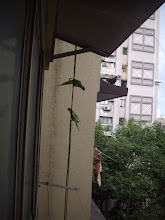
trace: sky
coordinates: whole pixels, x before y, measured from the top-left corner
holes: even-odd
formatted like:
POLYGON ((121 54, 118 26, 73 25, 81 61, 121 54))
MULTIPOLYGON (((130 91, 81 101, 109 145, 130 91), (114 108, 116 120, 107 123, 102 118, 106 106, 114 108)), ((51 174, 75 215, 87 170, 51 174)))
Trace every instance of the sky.
POLYGON ((160 43, 159 52, 159 80, 161 80, 164 82, 159 85, 158 96, 158 116, 165 115, 165 4, 163 4, 160 9, 160 30, 159 45, 160 43))

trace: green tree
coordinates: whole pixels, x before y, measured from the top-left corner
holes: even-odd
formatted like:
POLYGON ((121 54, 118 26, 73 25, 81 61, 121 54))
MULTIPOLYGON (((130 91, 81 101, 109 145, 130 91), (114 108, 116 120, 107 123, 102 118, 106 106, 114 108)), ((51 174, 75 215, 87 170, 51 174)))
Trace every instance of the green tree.
POLYGON ((133 118, 127 122, 123 120, 110 138, 106 137, 104 134, 104 130, 101 125, 100 122, 96 123, 95 146, 99 148, 104 153, 112 158, 112 160, 103 161, 102 186, 98 187, 96 183, 93 186, 93 196, 103 202, 103 200, 109 197, 116 200, 116 217, 113 219, 117 219, 158 220, 165 219, 164 211, 165 209, 165 155, 165 130, 159 123, 155 123, 151 126, 147 125, 143 122, 135 122, 133 118))

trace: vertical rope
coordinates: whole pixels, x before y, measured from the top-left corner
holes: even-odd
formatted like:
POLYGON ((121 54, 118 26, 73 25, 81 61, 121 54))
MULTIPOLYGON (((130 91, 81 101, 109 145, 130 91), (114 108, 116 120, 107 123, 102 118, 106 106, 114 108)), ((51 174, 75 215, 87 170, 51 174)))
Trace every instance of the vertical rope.
MULTIPOLYGON (((70 115, 70 122, 69 137, 69 142, 68 157, 67 167, 66 182, 66 186, 68 186, 69 180, 69 175, 70 159, 71 143, 71 139, 72 125, 71 114, 70 115)), ((67 216, 68 200, 68 189, 66 189, 65 192, 65 200, 64 215, 64 220, 67 220, 67 216)), ((72 112, 73 103, 74 93, 74 84, 73 82, 72 91, 71 106, 71 112, 72 112)), ((74 66, 73 79, 75 79, 76 65, 76 55, 75 53, 74 60, 74 66)), ((77 46, 75 46, 75 51, 77 50, 77 46)))

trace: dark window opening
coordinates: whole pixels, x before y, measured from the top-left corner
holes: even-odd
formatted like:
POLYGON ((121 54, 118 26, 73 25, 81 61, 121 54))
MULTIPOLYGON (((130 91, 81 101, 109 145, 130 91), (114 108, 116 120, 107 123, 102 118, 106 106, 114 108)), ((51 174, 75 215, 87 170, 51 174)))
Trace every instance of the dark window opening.
POLYGON ((127 55, 128 53, 128 48, 127 47, 123 47, 123 55, 127 55))
POLYGON ((122 72, 127 72, 127 65, 122 65, 122 72))
POLYGON ((121 87, 127 88, 127 81, 125 80, 121 80, 121 87))

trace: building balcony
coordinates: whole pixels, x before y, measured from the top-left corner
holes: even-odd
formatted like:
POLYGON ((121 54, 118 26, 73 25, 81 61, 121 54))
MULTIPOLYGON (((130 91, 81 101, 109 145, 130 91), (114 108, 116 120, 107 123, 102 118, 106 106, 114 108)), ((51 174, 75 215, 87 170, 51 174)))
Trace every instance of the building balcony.
POLYGON ((116 70, 114 67, 103 67, 102 65, 101 69, 101 73, 108 74, 113 74, 111 73, 115 74, 116 70))

